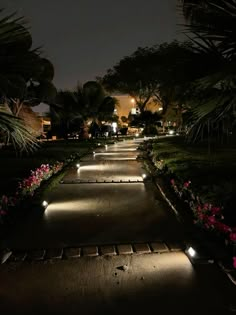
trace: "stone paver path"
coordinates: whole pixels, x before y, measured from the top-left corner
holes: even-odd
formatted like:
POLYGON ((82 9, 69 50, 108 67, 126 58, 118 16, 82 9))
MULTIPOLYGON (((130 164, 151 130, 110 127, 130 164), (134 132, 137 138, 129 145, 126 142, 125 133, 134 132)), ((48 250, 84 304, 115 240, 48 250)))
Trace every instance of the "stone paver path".
POLYGON ((49 204, 44 213, 36 213, 32 211, 28 217, 11 235, 5 242, 7 247, 15 249, 43 249, 116 244, 143 243, 161 241, 170 241, 175 242, 184 241, 185 236, 183 226, 177 221, 173 212, 164 200, 152 181, 144 181, 142 175, 146 173, 141 161, 137 160, 139 144, 144 140, 132 140, 122 141, 102 147, 98 147, 94 152, 75 162, 68 171, 59 185, 49 192, 46 197, 49 204), (79 163, 80 167, 75 166, 79 163))

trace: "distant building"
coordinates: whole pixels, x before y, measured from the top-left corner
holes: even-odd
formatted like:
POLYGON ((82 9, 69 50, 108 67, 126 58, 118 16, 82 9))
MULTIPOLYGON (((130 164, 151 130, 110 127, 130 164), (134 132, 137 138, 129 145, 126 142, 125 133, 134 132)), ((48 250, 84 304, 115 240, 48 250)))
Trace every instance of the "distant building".
POLYGON ((49 105, 42 103, 39 104, 39 105, 32 107, 33 111, 37 114, 41 121, 41 131, 42 135, 46 136, 46 135, 51 129, 51 120, 49 115, 50 109, 49 105))
MULTIPOLYGON (((133 115, 139 114, 140 112, 139 108, 136 106, 135 101, 131 96, 127 95, 111 95, 114 97, 117 99, 118 99, 119 103, 116 107, 116 113, 119 118, 120 118, 123 116, 128 117, 130 113, 133 115)), ((145 109, 154 112, 160 110, 161 106, 162 105, 158 104, 151 99, 148 103, 145 109)))

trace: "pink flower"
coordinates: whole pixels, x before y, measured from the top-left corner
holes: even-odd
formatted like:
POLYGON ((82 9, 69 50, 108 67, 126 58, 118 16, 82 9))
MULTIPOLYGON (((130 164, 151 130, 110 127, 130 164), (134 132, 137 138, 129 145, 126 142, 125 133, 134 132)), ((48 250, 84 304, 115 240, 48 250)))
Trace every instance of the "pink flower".
POLYGON ((208 204, 210 203, 205 203, 203 206, 204 211, 205 210, 208 210, 210 205, 208 204))
POLYGON ((198 205, 197 207, 197 211, 200 212, 201 212, 202 209, 201 205, 198 205))
POLYGON ((182 185, 186 188, 188 188, 191 182, 192 181, 188 181, 186 182, 182 185))
POLYGON ((230 233, 229 237, 231 241, 236 241, 236 232, 231 232, 233 233, 230 233))
POLYGON ((219 230, 220 231, 224 233, 227 233, 231 231, 230 227, 225 224, 221 222, 216 222, 216 226, 219 230))
POLYGON ((219 207, 213 207, 211 208, 212 214, 218 214, 221 210, 221 208, 219 207))
POLYGON ((204 214, 200 213, 199 213, 198 217, 200 220, 204 220, 205 216, 204 214))
POLYGON ((170 181, 172 185, 175 185, 175 183, 174 179, 171 179, 170 181))
POLYGON ((216 220, 214 216, 209 216, 208 218, 208 222, 211 224, 215 224, 216 220))
POLYGON ((233 267, 236 268, 236 257, 233 257, 233 267))

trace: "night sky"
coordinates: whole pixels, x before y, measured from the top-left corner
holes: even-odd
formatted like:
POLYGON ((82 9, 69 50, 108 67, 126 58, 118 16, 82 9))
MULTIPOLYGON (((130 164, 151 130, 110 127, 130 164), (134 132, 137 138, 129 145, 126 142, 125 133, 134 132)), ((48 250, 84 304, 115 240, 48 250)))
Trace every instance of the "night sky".
POLYGON ((180 27, 177 26, 179 18, 179 14, 176 9, 177 4, 177 0, 83 0, 15 0, 13 1, 1 0, 1 7, 6 8, 6 13, 16 11, 27 18, 31 29, 34 47, 43 46, 43 55, 51 61, 55 68, 55 74, 54 83, 57 88, 73 88, 78 82, 83 83, 89 80, 94 80, 96 76, 100 76, 104 75, 107 69, 112 67, 123 57, 131 54, 139 47, 149 46, 155 44, 159 44, 163 42, 169 42, 176 38, 179 38, 180 27))

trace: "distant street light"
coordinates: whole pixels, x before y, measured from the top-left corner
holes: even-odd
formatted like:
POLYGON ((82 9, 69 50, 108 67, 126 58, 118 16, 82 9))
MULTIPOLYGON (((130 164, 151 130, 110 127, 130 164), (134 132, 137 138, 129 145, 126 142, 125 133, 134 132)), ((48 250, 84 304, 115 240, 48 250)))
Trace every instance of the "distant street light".
POLYGON ((116 122, 112 122, 112 128, 114 133, 118 132, 117 131, 117 123, 116 122))

